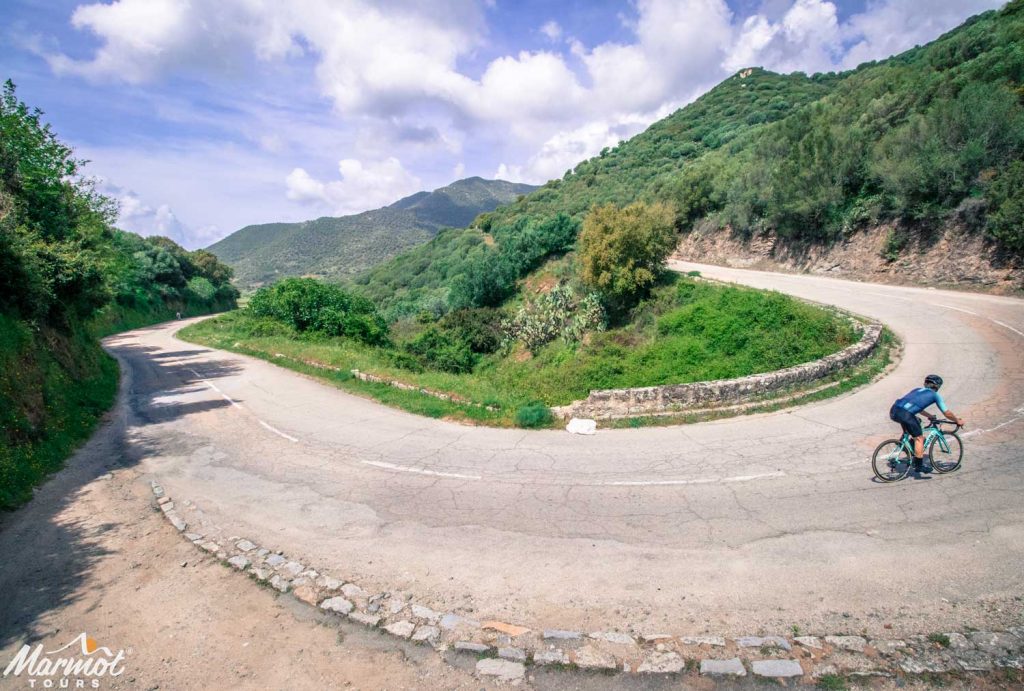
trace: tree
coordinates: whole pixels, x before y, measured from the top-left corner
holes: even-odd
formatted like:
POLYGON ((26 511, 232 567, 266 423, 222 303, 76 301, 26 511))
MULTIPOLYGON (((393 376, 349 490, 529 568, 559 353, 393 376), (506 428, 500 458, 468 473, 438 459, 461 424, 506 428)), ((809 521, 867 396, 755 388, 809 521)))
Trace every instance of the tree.
POLYGON ((666 259, 675 247, 677 238, 674 224, 677 211, 666 203, 648 204, 637 202, 623 208, 611 204, 594 207, 584 221, 578 244, 581 273, 584 283, 601 294, 612 307, 621 308, 632 304, 649 289, 663 269, 666 259))
POLYGON ((988 233, 1008 249, 1020 255, 1024 255, 1024 162, 1015 161, 997 178, 992 183, 986 194, 991 209, 988 220, 988 233))

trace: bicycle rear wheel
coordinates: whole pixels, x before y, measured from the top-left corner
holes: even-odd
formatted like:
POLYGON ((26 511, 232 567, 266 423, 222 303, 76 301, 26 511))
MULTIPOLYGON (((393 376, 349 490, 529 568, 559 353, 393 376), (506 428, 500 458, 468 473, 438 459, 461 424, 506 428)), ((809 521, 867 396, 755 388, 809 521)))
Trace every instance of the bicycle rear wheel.
POLYGON ((929 445, 928 452, 929 459, 936 472, 943 473, 952 472, 960 467, 963 455, 963 445, 959 435, 953 432, 943 434, 948 448, 948 452, 944 451, 939 443, 938 438, 933 438, 929 445))
POLYGON ((877 478, 883 482, 891 482, 903 479, 909 472, 912 462, 912 457, 900 440, 891 439, 881 443, 876 449, 872 458, 872 468, 877 478))

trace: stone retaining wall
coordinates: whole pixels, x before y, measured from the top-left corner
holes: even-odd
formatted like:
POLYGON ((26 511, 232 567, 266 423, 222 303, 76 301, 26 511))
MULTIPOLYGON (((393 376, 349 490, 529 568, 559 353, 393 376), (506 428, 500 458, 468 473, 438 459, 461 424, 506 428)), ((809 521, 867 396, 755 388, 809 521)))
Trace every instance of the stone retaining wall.
POLYGON ((873 352, 880 342, 882 331, 880 323, 863 325, 862 337, 857 343, 822 359, 772 372, 731 379, 672 385, 591 391, 588 398, 552 410, 556 416, 602 419, 711 408, 739 403, 792 386, 819 380, 860 362, 873 352))

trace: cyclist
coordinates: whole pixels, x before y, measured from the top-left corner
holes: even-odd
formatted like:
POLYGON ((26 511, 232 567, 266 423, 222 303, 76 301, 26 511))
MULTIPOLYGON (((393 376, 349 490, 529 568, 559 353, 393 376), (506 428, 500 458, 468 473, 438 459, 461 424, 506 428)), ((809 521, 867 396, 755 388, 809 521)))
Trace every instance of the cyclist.
POLYGON ((914 389, 893 403, 890 412, 890 418, 901 425, 904 432, 914 439, 914 451, 913 470, 918 474, 932 472, 932 466, 924 464, 924 434, 917 415, 922 414, 933 422, 936 418, 923 411, 933 403, 950 420, 962 426, 965 424, 964 420, 947 408, 945 402, 938 392, 943 383, 941 376, 929 373, 925 378, 923 387, 914 389))

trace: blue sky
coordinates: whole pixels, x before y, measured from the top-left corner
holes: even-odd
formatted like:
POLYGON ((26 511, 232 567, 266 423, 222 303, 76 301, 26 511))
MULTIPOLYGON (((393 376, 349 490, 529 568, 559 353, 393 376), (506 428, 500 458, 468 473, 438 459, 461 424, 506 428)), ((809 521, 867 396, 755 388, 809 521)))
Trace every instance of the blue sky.
POLYGON ((376 0, 120 0, 109 2, 7 0, 0 56, 0 77, 14 79, 23 101, 42 108, 60 136, 91 162, 86 171, 102 180, 102 189, 121 202, 121 226, 140 233, 168 235, 191 248, 205 246, 246 224, 352 213, 384 205, 420 189, 433 189, 470 174, 538 183, 560 176, 579 161, 635 133, 687 103, 740 68, 756 65, 782 72, 842 70, 931 40, 975 13, 1000 6, 1003 0, 666 0, 543 2, 536 0, 376 0))

